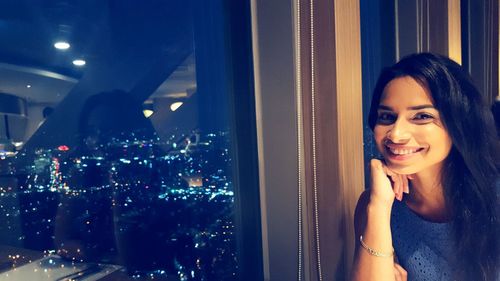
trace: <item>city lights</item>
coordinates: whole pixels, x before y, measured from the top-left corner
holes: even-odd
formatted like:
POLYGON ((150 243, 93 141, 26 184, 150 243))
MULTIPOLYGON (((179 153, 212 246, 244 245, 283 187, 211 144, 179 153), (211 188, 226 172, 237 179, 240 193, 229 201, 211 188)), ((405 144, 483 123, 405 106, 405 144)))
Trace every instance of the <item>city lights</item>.
POLYGON ((234 196, 230 165, 231 161, 229 135, 227 131, 191 136, 172 135, 161 141, 156 136, 142 141, 139 133, 113 138, 100 147, 98 153, 61 145, 57 147, 23 151, 15 157, 26 158, 30 154, 34 162, 15 168, 27 175, 25 182, 15 189, 11 187, 0 187, 0 196, 5 200, 16 200, 17 195, 23 197, 23 204, 14 208, 0 205, 0 216, 4 216, 4 223, 8 228, 22 216, 27 230, 19 236, 19 241, 46 241, 41 246, 53 252, 54 230, 61 221, 55 214, 67 214, 74 231, 85 231, 85 237, 97 237, 107 232, 122 240, 130 233, 136 233, 126 245, 121 244, 117 247, 131 247, 143 262, 156 265, 149 270, 134 272, 133 276, 142 277, 177 275, 202 280, 219 280, 203 277, 204 272, 214 272, 226 276, 234 276, 237 266, 233 218, 234 196), (168 270, 162 263, 165 252, 174 253, 167 261, 175 264, 175 271, 168 270), (105 214, 111 214, 112 222, 106 225, 105 214), (168 153, 155 148, 159 147, 171 147, 168 153), (144 249, 156 249, 158 254, 144 249), (222 268, 216 264, 226 264, 222 268), (153 237, 168 237, 159 239, 153 237), (185 149, 188 142, 189 149, 185 149))

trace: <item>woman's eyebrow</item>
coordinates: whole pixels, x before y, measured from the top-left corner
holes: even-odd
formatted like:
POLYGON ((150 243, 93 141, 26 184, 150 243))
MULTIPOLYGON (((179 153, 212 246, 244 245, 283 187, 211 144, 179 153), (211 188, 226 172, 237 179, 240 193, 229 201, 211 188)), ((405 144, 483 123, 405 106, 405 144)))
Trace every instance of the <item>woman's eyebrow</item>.
MULTIPOLYGON (((428 108, 433 109, 437 109, 431 104, 424 104, 422 105, 413 106, 406 108, 409 110, 419 110, 428 108)), ((394 111, 390 106, 383 105, 379 105, 378 108, 379 110, 383 110, 394 111)))

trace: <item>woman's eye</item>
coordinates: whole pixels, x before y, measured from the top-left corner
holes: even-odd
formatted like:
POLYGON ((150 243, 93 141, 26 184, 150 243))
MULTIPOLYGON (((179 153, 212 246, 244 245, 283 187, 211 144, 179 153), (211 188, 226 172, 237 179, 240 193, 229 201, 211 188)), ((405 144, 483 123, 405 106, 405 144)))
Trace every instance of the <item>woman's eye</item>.
POLYGON ((396 119, 396 117, 394 114, 388 113, 379 113, 377 119, 377 123, 382 124, 389 124, 393 123, 396 119))
POLYGON ((421 121, 425 122, 426 121, 430 121, 434 119, 435 118, 431 115, 426 113, 419 113, 415 115, 413 119, 417 121, 421 121))

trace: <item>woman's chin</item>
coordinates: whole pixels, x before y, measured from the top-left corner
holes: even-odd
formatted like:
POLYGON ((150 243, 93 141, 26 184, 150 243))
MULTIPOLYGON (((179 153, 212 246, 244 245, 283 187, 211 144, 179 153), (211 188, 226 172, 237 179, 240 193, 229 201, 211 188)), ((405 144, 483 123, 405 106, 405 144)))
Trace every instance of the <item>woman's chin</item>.
POLYGON ((405 175, 410 175, 414 174, 418 172, 418 170, 416 167, 408 166, 395 165, 390 163, 386 163, 387 167, 392 171, 398 174, 405 175))

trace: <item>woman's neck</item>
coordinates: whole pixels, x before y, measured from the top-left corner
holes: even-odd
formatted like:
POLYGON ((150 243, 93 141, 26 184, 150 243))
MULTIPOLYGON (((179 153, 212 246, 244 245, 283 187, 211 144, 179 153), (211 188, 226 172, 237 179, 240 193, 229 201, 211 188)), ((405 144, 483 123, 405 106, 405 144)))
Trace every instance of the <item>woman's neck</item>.
POLYGON ((406 197, 406 203, 409 208, 425 219, 436 222, 444 222, 449 221, 451 217, 451 213, 445 199, 441 178, 441 167, 433 167, 432 169, 428 169, 412 175, 413 178, 410 183, 410 192, 406 197))

